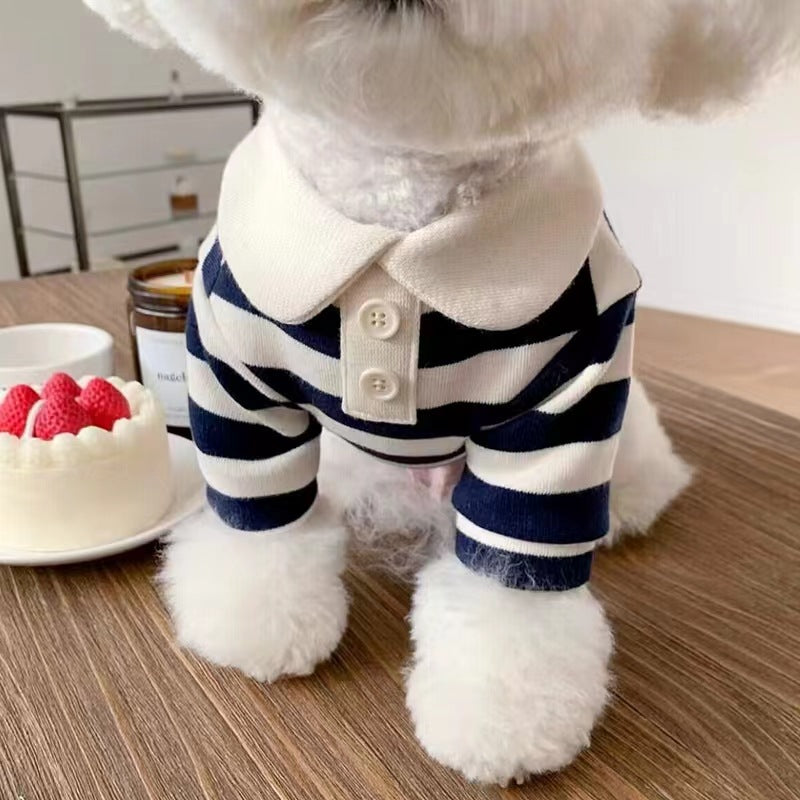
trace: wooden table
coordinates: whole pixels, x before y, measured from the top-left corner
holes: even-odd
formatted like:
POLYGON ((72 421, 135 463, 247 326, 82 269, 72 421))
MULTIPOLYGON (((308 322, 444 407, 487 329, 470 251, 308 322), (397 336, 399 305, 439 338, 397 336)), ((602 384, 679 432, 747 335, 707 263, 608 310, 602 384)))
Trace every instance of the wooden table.
MULTIPOLYGON (((55 569, 0 569, 0 799, 53 800, 234 798, 420 800, 520 797, 561 799, 788 800, 800 794, 800 423, 654 369, 643 354, 642 370, 680 449, 700 470, 695 484, 648 536, 598 556, 593 585, 606 602, 617 632, 615 698, 594 735, 593 747, 566 771, 511 790, 473 787, 429 760, 414 741, 403 703, 403 666, 408 656, 408 590, 379 577, 356 573, 350 579, 354 597, 351 626, 336 656, 312 677, 264 687, 232 671, 215 668, 178 649, 152 581, 156 554, 152 547, 101 563, 55 569)), ((124 318, 124 276, 114 273, 0 284, 0 324, 39 320, 75 320, 103 325, 117 337, 118 371, 127 376, 132 371, 124 318)))

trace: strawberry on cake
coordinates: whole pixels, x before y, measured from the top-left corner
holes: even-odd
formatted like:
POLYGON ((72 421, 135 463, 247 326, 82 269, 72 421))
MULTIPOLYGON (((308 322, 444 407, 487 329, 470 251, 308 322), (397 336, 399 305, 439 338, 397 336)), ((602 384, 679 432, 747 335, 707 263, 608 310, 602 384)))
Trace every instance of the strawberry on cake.
POLYGON ((45 552, 63 551, 100 545, 141 532, 161 518, 171 503, 173 490, 167 433, 163 411, 154 396, 140 384, 119 379, 86 378, 78 382, 64 373, 53 375, 43 387, 15 386, 0 395, 0 548, 45 552))

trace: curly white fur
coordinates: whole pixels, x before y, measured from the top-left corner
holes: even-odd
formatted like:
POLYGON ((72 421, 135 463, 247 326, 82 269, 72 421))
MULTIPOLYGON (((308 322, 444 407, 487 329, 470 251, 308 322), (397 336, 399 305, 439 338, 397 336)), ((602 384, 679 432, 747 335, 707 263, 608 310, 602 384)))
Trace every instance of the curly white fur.
POLYGON ((272 681, 282 676, 310 674, 319 663, 327 659, 335 649, 346 627, 348 599, 341 577, 345 564, 346 535, 344 528, 319 506, 308 520, 286 532, 259 534, 237 532, 224 525, 209 509, 179 525, 169 539, 159 579, 180 643, 219 665, 235 667, 259 681, 272 681))
POLYGON ((449 502, 443 502, 412 481, 407 469, 378 461, 325 430, 322 435, 322 455, 319 479, 320 488, 345 520, 350 534, 351 551, 360 566, 369 570, 385 573, 405 581, 410 581, 422 566, 452 547, 455 531, 454 512, 449 502))
POLYGON ((403 147, 389 147, 372 143, 360 133, 346 125, 325 122, 310 114, 296 111, 274 101, 268 110, 271 122, 284 151, 305 177, 331 204, 348 217, 368 224, 376 222, 400 230, 415 230, 454 208, 471 205, 522 169, 541 152, 542 148, 529 143, 514 144, 481 154, 436 154, 403 147), (326 154, 324 159, 319 158, 320 151, 326 154))
POLYGON ((455 533, 455 513, 450 502, 436 499, 423 487, 412 481, 409 474, 405 474, 392 481, 377 481, 363 488, 349 503, 345 518, 351 532, 353 549, 359 562, 366 568, 383 572, 404 580, 411 580, 420 568, 432 559, 452 549, 455 533))
POLYGON ((408 681, 407 703, 420 741, 431 756, 474 781, 503 784, 563 767, 588 745, 591 731, 608 698, 608 663, 612 649, 612 634, 601 607, 586 587, 565 593, 539 593, 509 589, 464 567, 452 554, 429 564, 420 574, 411 617, 415 657, 408 681))
POLYGON ((326 119, 346 123, 377 143, 417 147, 437 153, 494 148, 499 140, 528 141, 564 136, 620 108, 637 107, 648 113, 673 112, 696 115, 726 102, 740 101, 800 51, 800 4, 795 0, 552 0, 433 0, 405 5, 396 13, 386 13, 387 4, 365 0, 139 0, 89 0, 115 23, 137 31, 161 29, 207 66, 255 94, 275 98, 326 119))
POLYGON ((676 453, 658 418, 658 413, 639 381, 634 379, 632 384, 611 486, 611 528, 603 543, 611 547, 623 534, 640 534, 646 532, 661 513, 691 482, 692 470, 676 453))

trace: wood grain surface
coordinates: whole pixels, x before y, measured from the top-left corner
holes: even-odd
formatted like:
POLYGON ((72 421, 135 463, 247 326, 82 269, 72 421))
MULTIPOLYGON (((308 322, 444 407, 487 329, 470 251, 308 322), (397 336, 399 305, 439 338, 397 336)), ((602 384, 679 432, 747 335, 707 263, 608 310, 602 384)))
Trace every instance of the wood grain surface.
MULTIPOLYGON (((158 554, 153 547, 98 563, 54 569, 0 569, 0 800, 257 798, 283 800, 465 800, 506 797, 583 800, 791 800, 800 792, 800 422, 654 368, 643 354, 640 368, 682 453, 698 467, 697 481, 647 537, 598 555, 593 584, 606 603, 617 633, 614 699, 593 737, 593 747, 567 770, 510 790, 472 786, 428 759, 413 738, 403 702, 403 668, 408 656, 408 590, 381 577, 352 572, 353 603, 350 627, 335 657, 310 678, 263 686, 229 670, 218 669, 177 648, 152 579, 158 554)), ((101 324, 118 338, 118 372, 131 374, 124 310, 124 277, 114 273, 0 284, 0 325, 19 321, 72 320, 101 324)))
POLYGON ((637 313, 636 347, 641 358, 671 372, 763 406, 800 418, 800 335, 654 309, 640 309, 637 313))

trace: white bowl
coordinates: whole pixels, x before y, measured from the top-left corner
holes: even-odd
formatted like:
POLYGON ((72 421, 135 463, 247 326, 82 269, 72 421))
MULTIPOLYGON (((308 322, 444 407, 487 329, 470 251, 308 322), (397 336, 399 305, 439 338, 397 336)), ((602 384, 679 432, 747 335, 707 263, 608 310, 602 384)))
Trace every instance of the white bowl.
POLYGON ((59 323, 44 323, 0 328, 0 390, 18 384, 43 384, 54 372, 64 372, 77 379, 87 375, 105 377, 113 375, 113 338, 106 331, 86 325, 59 323))

